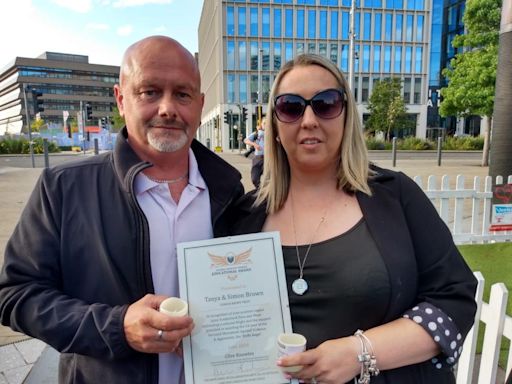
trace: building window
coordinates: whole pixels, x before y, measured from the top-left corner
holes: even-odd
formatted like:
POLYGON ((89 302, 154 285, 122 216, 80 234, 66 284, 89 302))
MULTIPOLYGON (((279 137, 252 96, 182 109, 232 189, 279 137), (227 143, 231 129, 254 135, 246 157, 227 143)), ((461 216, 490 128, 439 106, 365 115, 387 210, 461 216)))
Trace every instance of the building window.
POLYGON ((338 45, 335 43, 331 43, 330 46, 330 59, 333 63, 337 65, 338 63, 338 45))
POLYGON ((304 10, 300 9, 296 11, 297 25, 297 37, 300 38, 304 38, 304 22, 305 24, 304 15, 304 10))
POLYGON ((237 67, 241 70, 246 70, 247 68, 247 51, 246 42, 244 41, 239 41, 238 46, 239 66, 237 67))
POLYGON ((369 94, 369 77, 363 77, 362 80, 362 85, 361 98, 363 103, 366 102, 368 102, 369 94))
POLYGON ((366 40, 370 40, 371 38, 371 13, 364 13, 364 20, 363 39, 366 40))
POLYGON ((341 28, 342 32, 342 39, 347 40, 349 39, 349 32, 350 24, 349 13, 347 12, 342 12, 342 24, 341 28))
POLYGON ((403 31, 403 15, 399 14, 397 14, 395 18, 396 23, 395 36, 395 41, 402 41, 403 31))
POLYGON ((270 35, 270 8, 263 8, 262 11, 262 36, 265 37, 269 37, 270 35))
POLYGON ((227 44, 227 69, 230 70, 234 70, 235 68, 235 45, 234 41, 228 41, 227 44))
POLYGON ((232 36, 235 34, 234 19, 234 9, 232 6, 228 6, 226 11, 227 13, 226 28, 227 26, 227 34, 228 36, 232 36))
POLYGON ((370 70, 370 45, 364 45, 363 48, 363 69, 362 67, 363 72, 369 72, 370 70))
POLYGON ((315 54, 316 52, 316 43, 308 43, 308 53, 312 53, 315 54))
POLYGON ((348 62, 349 46, 345 44, 342 45, 341 60, 341 68, 344 73, 348 72, 348 62))
POLYGON ((319 30, 319 34, 320 38, 325 39, 327 39, 327 11, 323 10, 321 10, 320 13, 319 30))
POLYGON ((273 58, 274 56, 274 70, 279 70, 281 67, 282 62, 281 43, 279 42, 275 42, 274 45, 273 58))
POLYGON ((422 42, 423 40, 423 26, 424 16, 420 15, 419 14, 417 18, 416 35, 416 41, 418 42, 422 42))
POLYGON ((385 27, 385 40, 387 41, 391 41, 392 39, 392 35, 393 19, 393 15, 387 13, 385 16, 385 22, 386 20, 385 27))
POLYGON ((233 74, 228 74, 227 77, 228 84, 227 86, 228 92, 227 99, 227 103, 234 103, 235 101, 235 75, 233 74))
POLYGON ((247 75, 243 74, 239 76, 239 102, 243 104, 247 104, 247 75))
POLYGON ((359 84, 359 77, 356 76, 354 79, 354 84, 353 82, 354 90, 354 97, 357 103, 358 102, 359 102, 358 98, 359 84))
POLYGON ((327 6, 338 6, 338 0, 320 0, 320 5, 327 6))
POLYGON ((422 73, 422 47, 416 47, 415 58, 415 73, 419 74, 422 73))
POLYGON ((395 50, 394 70, 394 73, 401 73, 402 68, 402 47, 396 45, 395 50))
POLYGON ((319 55, 324 56, 322 57, 328 58, 327 53, 327 44, 325 43, 319 43, 319 55))
POLYGON ((356 37, 359 36, 360 36, 360 24, 361 14, 358 12, 356 12, 354 19, 354 24, 355 22, 354 29, 354 30, 356 37))
POLYGON ((289 42, 286 42, 285 45, 285 63, 293 58, 293 43, 289 42))
POLYGON ((250 8, 250 33, 252 37, 258 37, 258 9, 256 8, 250 8))
POLYGON ((354 71, 357 72, 359 71, 359 63, 362 53, 360 49, 360 45, 354 45, 354 71))
POLYGON ((374 40, 376 41, 380 41, 382 38, 382 14, 380 13, 376 13, 374 18, 375 22, 374 31, 374 40))
POLYGON ((333 39, 338 39, 338 11, 331 11, 331 17, 330 34, 330 38, 333 39))
POLYGON ((258 75, 252 75, 250 76, 251 80, 251 102, 253 103, 257 103, 258 101, 258 75))
POLYGON ((270 91, 270 84, 271 86, 270 79, 270 75, 266 74, 267 75, 262 75, 262 102, 264 103, 268 103, 270 91))
POLYGON ((413 38, 413 24, 414 18, 413 20, 413 15, 407 15, 406 18, 406 35, 405 40, 408 42, 412 42, 413 38))
POLYGON ((241 7, 239 8, 238 9, 238 35, 241 36, 246 36, 246 9, 245 7, 241 7))
POLYGON ((411 100, 410 101, 411 91, 411 78, 406 77, 405 79, 404 77, 404 89, 403 87, 404 95, 404 101, 406 104, 410 104, 411 100))
POLYGON ((315 38, 316 36, 316 11, 314 10, 309 10, 308 13, 308 38, 315 38))
POLYGON ((413 103, 416 104, 420 104, 421 102, 421 78, 415 78, 414 83, 414 98, 413 103))
POLYGON ((304 48, 304 43, 300 42, 296 43, 296 54, 299 55, 305 53, 304 48))
POLYGON ((282 13, 281 9, 274 8, 276 9, 273 10, 274 14, 274 37, 281 37, 282 35, 282 26, 281 17, 282 13))
POLYGON ((250 69, 253 70, 257 70, 259 69, 258 62, 258 54, 259 56, 258 49, 258 43, 254 41, 253 40, 250 44, 250 69))
POLYGON ((405 49, 405 65, 404 72, 407 73, 411 73, 412 69, 412 48, 411 46, 407 46, 405 49))
POLYGON ((391 73, 391 46, 385 46, 384 49, 384 68, 383 72, 389 73, 390 71, 391 73))
POLYGON ((293 37, 293 10, 289 9, 286 9, 285 12, 285 37, 293 37))
POLYGON ((262 42, 262 67, 261 69, 266 71, 270 70, 270 43, 268 42, 262 42))
POLYGON ((374 46, 373 49, 374 50, 373 55, 373 71, 378 73, 379 72, 381 71, 380 67, 381 59, 381 47, 379 46, 374 46))

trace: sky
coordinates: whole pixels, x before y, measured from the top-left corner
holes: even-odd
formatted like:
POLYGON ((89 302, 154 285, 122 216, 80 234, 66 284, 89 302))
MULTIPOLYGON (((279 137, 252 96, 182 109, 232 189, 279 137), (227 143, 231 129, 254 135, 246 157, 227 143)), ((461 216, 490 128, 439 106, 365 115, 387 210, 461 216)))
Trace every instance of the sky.
POLYGON ((46 51, 85 55, 89 56, 89 63, 95 64, 120 65, 123 53, 128 46, 144 37, 152 35, 166 35, 175 38, 193 53, 198 51, 197 34, 203 0, 0 0, 0 70, 17 57, 25 57, 34 58, 46 51))

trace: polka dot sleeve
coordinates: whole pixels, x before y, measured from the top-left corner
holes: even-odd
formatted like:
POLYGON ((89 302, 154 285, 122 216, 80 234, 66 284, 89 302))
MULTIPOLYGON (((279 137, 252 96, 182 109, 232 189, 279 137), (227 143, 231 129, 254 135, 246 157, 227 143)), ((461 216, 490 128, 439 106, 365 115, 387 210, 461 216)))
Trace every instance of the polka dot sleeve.
POLYGON ((441 348, 441 353, 430 361, 439 369, 451 368, 457 361, 462 351, 462 347, 463 341, 456 325, 451 318, 438 308, 427 302, 422 302, 413 308, 405 312, 403 317, 411 319, 420 325, 431 335, 434 340, 441 348))

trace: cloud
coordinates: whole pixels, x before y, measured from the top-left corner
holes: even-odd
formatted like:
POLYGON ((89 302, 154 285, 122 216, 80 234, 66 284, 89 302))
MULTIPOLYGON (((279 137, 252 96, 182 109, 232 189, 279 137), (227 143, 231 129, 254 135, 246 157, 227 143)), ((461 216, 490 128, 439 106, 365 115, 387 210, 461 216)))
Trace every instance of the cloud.
POLYGON ((170 4, 174 1, 172 0, 118 0, 113 3, 113 7, 116 8, 122 8, 129 7, 146 5, 151 4, 170 4))
POLYGON ((90 0, 52 0, 53 3, 64 8, 66 8, 75 12, 82 13, 88 13, 91 9, 92 5, 92 1, 90 0))
POLYGON ((133 31, 133 26, 131 25, 123 25, 125 26, 118 27, 117 30, 117 34, 121 36, 126 36, 130 35, 133 31))
POLYGON ((104 31, 110 29, 110 26, 106 24, 100 23, 89 23, 86 25, 86 29, 91 30, 97 30, 104 31))

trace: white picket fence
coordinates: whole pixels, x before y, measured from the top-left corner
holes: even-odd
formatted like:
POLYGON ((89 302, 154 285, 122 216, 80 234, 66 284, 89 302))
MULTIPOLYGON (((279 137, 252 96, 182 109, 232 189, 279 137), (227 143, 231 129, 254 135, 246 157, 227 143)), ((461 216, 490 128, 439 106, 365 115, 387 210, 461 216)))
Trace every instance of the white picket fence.
MULTIPOLYGON (((421 177, 417 176, 413 178, 430 199, 451 231, 456 244, 494 242, 512 241, 512 231, 500 231, 493 232, 489 231, 491 221, 492 177, 486 176, 483 183, 479 176, 474 177, 472 188, 466 188, 464 175, 456 176, 455 186, 451 186, 449 176, 442 176, 440 186, 437 185, 437 177, 430 175, 425 189, 421 177)), ((499 175, 496 179, 496 184, 503 184, 503 178, 499 175)), ((512 183, 512 175, 509 175, 507 183, 512 183)))
MULTIPOLYGON (((497 380, 499 354, 503 338, 512 340, 512 318, 506 315, 508 291, 503 283, 492 284, 489 303, 483 302, 484 278, 480 272, 474 272, 478 282, 477 292, 475 297, 478 305, 474 326, 467 336, 464 345, 464 349, 457 366, 457 384, 488 384, 503 383, 512 370, 512 341, 508 352, 508 358, 504 377, 497 380), (476 352, 478 332, 481 322, 485 323, 485 333, 479 367, 475 371, 476 359, 476 352)), ((417 176, 413 179, 423 189, 434 205, 442 218, 451 230, 454 240, 458 244, 512 241, 512 231, 502 232, 494 232, 488 231, 491 223, 492 177, 488 176, 483 181, 478 176, 474 178, 472 188, 466 188, 464 176, 457 175, 455 185, 451 185, 449 177, 444 175, 438 187, 436 176, 429 176, 426 188, 424 188, 421 178, 417 176)), ((503 177, 497 176, 496 184, 503 184, 503 177)), ((507 178, 507 183, 512 183, 512 175, 507 178)))
POLYGON ((475 276, 478 281, 478 285, 476 294, 477 308, 477 312, 475 316, 475 322, 464 343, 463 351, 457 366, 457 384, 485 384, 504 383, 512 368, 512 342, 508 351, 508 358, 505 373, 501 379, 497 381, 498 363, 502 339, 505 338, 512 341, 512 318, 506 315, 506 311, 508 295, 508 291, 503 283, 496 283, 491 286, 490 300, 488 304, 482 301, 485 280, 480 272, 475 272, 475 276), (475 362, 478 332, 481 321, 485 324, 485 329, 484 338, 479 368, 475 372, 475 362), (474 372, 479 373, 473 377, 474 372))

